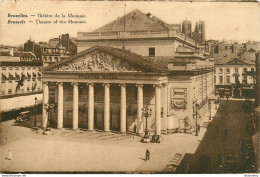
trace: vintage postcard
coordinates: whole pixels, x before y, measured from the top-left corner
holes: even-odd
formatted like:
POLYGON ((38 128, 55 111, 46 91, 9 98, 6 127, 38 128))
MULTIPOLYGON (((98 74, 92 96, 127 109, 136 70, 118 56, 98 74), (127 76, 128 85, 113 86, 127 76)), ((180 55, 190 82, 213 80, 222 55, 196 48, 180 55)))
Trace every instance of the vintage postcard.
POLYGON ((259 90, 260 10, 258 2, 205 2, 111 1, 28 1, 24 0, 10 1, 5 0, 0 3, 0 118, 0 170, 2 174, 15 173, 27 174, 32 173, 99 173, 125 173, 140 174, 144 173, 169 174, 249 174, 259 176, 259 90))

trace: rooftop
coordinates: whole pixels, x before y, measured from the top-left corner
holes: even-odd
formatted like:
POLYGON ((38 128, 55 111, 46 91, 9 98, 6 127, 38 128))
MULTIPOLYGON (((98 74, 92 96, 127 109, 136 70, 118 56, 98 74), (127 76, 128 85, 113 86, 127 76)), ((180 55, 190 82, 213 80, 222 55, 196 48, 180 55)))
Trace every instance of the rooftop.
POLYGON ((152 16, 150 13, 146 14, 137 9, 129 13, 124 16, 117 19, 93 31, 94 32, 108 32, 131 31, 167 31, 172 28, 172 27, 163 21, 157 18, 152 16))

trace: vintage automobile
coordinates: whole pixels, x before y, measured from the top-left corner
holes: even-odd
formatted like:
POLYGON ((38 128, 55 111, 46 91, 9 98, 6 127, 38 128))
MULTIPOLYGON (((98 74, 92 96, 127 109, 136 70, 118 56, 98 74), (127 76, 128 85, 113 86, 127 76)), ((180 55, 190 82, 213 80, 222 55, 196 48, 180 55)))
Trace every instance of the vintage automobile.
POLYGON ((28 120, 30 120, 31 112, 29 111, 23 111, 25 112, 20 112, 15 121, 15 122, 19 123, 24 122, 28 120))

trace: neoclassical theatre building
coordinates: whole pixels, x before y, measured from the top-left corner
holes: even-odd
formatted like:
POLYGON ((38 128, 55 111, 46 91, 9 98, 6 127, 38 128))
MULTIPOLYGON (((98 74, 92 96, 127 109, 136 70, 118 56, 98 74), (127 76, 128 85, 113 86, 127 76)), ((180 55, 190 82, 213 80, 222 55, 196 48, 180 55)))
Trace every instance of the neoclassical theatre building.
POLYGON ((57 128, 70 128, 75 129, 82 128, 90 130, 97 129, 107 131, 117 131, 121 132, 134 131, 139 134, 143 134, 146 124, 146 120, 143 115, 142 108, 147 105, 152 111, 151 115, 147 120, 148 129, 157 135, 175 132, 194 131, 195 123, 193 107, 196 102, 202 107, 207 101, 209 95, 214 91, 214 60, 199 52, 194 41, 164 22, 149 13, 145 14, 138 10, 136 10, 92 32, 78 33, 77 41, 79 53, 64 60, 50 65, 43 69, 43 103, 50 101, 57 103, 57 108, 48 116, 45 109, 43 109, 42 127, 46 127, 48 117, 49 117, 57 128))

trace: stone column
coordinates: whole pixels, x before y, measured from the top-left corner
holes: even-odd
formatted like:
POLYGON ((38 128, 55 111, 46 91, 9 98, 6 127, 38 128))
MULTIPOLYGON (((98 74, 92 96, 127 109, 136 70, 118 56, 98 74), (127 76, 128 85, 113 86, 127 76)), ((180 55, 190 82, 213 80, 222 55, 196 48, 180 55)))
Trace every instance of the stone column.
POLYGON ((154 84, 155 90, 155 134, 157 135, 161 135, 161 86, 160 84, 156 84, 155 86, 154 84))
POLYGON ((126 131, 126 84, 119 84, 121 88, 121 101, 120 116, 120 131, 121 133, 125 133, 126 131))
POLYGON ((87 83, 89 91, 88 106, 88 130, 93 130, 94 128, 94 85, 93 83, 89 83, 88 85, 87 83))
POLYGON ((59 85, 58 86, 58 115, 57 128, 59 129, 63 128, 63 84, 64 83, 60 82, 55 84, 59 85))
POLYGON ((78 83, 72 83, 73 87, 73 122, 72 129, 78 129, 78 83))
POLYGON ((43 97, 42 112, 42 128, 46 128, 47 127, 48 117, 48 113, 45 108, 45 104, 47 104, 49 100, 49 93, 48 82, 43 82, 43 97))
POLYGON ((108 83, 104 84, 103 83, 104 89, 104 131, 110 131, 110 87, 109 89, 110 85, 111 84, 106 84, 108 83))
POLYGON ((137 86, 137 95, 138 93, 137 98, 138 96, 137 101, 137 131, 138 135, 142 135, 143 133, 143 128, 144 124, 143 126, 142 110, 141 110, 143 107, 143 86, 144 85, 140 84, 135 85, 137 86))

